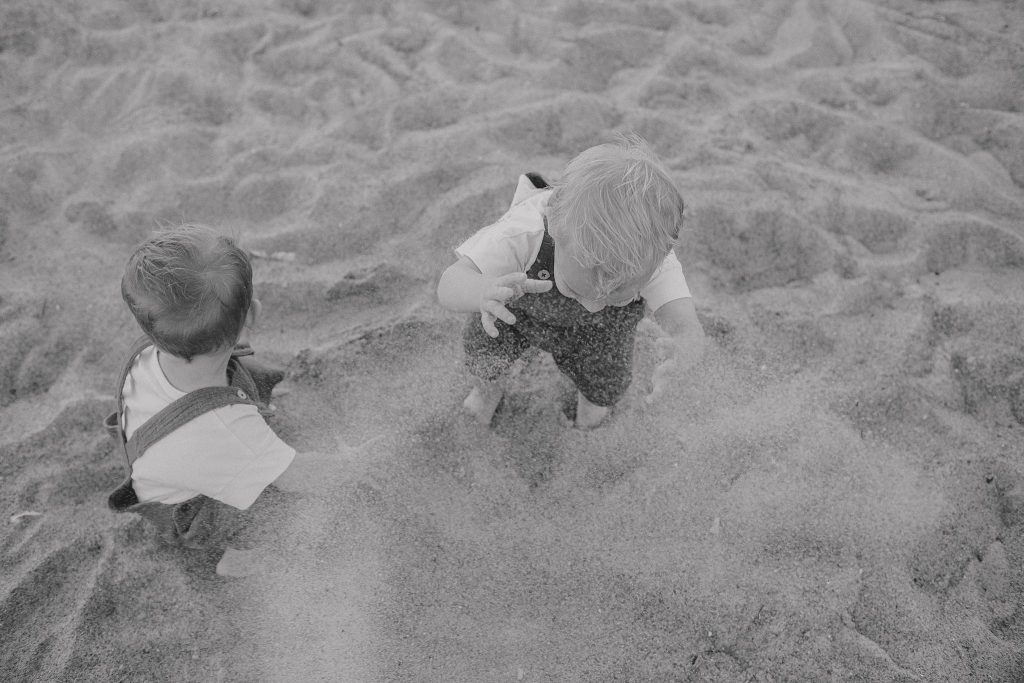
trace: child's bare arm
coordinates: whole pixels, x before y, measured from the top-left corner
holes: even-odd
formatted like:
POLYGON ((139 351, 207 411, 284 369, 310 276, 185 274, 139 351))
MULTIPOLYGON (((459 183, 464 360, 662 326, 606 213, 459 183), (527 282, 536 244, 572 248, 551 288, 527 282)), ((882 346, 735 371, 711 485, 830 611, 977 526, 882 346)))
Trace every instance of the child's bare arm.
POLYGON ((359 449, 343 447, 334 453, 308 452, 297 453, 291 464, 274 482, 275 486, 284 491, 299 493, 327 492, 346 481, 357 479, 364 469, 358 466, 359 449))
POLYGON ((488 335, 498 337, 498 331, 494 324, 499 319, 510 325, 515 323, 515 317, 504 305, 526 294, 547 292, 554 284, 550 281, 528 279, 526 273, 514 272, 495 278, 483 274, 468 257, 461 258, 446 269, 440 279, 438 286, 438 298, 440 303, 450 310, 462 312, 481 311, 481 323, 488 335))
POLYGON ((297 453, 288 469, 273 483, 282 490, 300 493, 328 493, 343 484, 373 479, 379 474, 380 462, 387 452, 395 450, 400 442, 397 434, 387 432, 371 438, 356 447, 340 444, 329 452, 310 451, 297 453))
POLYGON ((656 342, 659 355, 661 359, 653 374, 652 381, 653 389, 647 401, 656 400, 663 394, 667 384, 699 361, 703 354, 706 342, 705 335, 697 315, 693 299, 688 297, 670 301, 658 308, 654 313, 655 320, 667 335, 656 342))
POLYGON ((680 346, 686 348, 692 357, 693 363, 700 359, 705 343, 705 335, 701 324, 697 315, 693 298, 687 297, 670 301, 660 307, 654 313, 654 317, 663 331, 680 346))
POLYGON ((459 312, 472 312, 478 310, 482 294, 488 283, 489 278, 482 274, 471 259, 463 256, 443 272, 437 287, 438 301, 447 309, 459 312))

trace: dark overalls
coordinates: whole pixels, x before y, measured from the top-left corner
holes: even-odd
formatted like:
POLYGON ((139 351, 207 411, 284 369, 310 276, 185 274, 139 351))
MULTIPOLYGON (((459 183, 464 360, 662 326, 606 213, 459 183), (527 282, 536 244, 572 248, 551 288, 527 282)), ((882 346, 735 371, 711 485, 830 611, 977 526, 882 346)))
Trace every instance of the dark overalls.
POLYGON ((240 522, 233 508, 207 496, 199 495, 180 503, 139 502, 131 480, 132 464, 154 443, 202 414, 229 405, 241 403, 254 405, 265 416, 270 413, 268 407, 272 390, 285 377, 282 370, 251 360, 252 349, 246 345, 236 345, 227 369, 229 385, 203 388, 190 392, 168 405, 136 429, 129 440, 123 430, 124 399, 121 391, 137 356, 153 343, 143 337, 135 342, 121 371, 115 393, 117 409, 104 420, 104 428, 115 439, 127 465, 127 479, 108 496, 108 505, 114 512, 135 512, 154 525, 161 540, 170 545, 198 548, 214 545, 226 538, 240 522))
MULTIPOLYGON (((631 382, 633 350, 636 327, 645 314, 645 302, 641 297, 624 306, 608 306, 595 313, 588 312, 578 301, 562 295, 554 285, 547 293, 527 294, 505 306, 516 316, 516 323, 510 326, 499 320, 495 323, 500 335, 496 338, 489 337, 482 327, 479 314, 472 314, 463 332, 466 363, 471 373, 484 380, 494 380, 506 372, 528 347, 535 346, 551 354, 558 368, 571 379, 586 399, 597 406, 609 407, 619 400, 631 382)), ((529 279, 554 280, 555 245, 545 226, 543 241, 536 259, 527 271, 529 279)), ((544 180, 535 174, 526 174, 537 188, 548 187, 544 180)))

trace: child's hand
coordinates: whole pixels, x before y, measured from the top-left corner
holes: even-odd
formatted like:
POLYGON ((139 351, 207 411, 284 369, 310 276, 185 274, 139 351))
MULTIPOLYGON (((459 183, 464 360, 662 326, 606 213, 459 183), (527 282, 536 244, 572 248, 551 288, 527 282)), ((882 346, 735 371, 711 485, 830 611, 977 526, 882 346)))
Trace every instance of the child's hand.
POLYGON ((652 390, 646 398, 646 403, 651 404, 661 399, 670 384, 678 374, 679 363, 677 359, 681 351, 680 342, 670 337, 660 337, 655 340, 655 352, 659 360, 652 373, 652 390))
POLYGON ((530 280, 525 272, 515 272, 493 279, 485 289, 480 301, 481 323, 486 333, 490 336, 496 338, 499 334, 494 322, 499 319, 510 325, 514 324, 516 320, 515 316, 505 307, 506 303, 517 299, 526 294, 544 293, 550 290, 554 283, 549 280, 530 280))

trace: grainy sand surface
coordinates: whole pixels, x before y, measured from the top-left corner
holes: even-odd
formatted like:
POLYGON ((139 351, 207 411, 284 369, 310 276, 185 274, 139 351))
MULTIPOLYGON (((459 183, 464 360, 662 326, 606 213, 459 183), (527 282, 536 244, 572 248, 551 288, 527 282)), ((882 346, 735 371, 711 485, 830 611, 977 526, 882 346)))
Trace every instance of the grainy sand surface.
POLYGON ((623 1, 5 0, 0 7, 0 678, 6 681, 864 681, 1024 681, 1024 6, 1012 0, 679 0, 623 1), (645 323, 637 340, 637 380, 607 426, 587 434, 561 426, 558 409, 568 388, 544 354, 530 359, 488 433, 462 416, 461 317, 440 309, 433 290, 455 244, 505 211, 520 172, 557 173, 580 150, 625 130, 642 134, 666 161, 688 204, 687 230, 677 250, 712 344, 703 362, 657 406, 646 406, 656 329, 645 323), (215 554, 161 549, 139 519, 107 512, 104 497, 122 478, 121 464, 98 422, 112 408, 111 383, 136 328, 119 297, 120 270, 131 248, 158 226, 185 220, 220 226, 252 250, 263 319, 253 342, 262 357, 289 367, 274 426, 301 450, 369 442, 343 487, 285 504, 276 560, 260 577, 231 581, 214 575, 215 554))

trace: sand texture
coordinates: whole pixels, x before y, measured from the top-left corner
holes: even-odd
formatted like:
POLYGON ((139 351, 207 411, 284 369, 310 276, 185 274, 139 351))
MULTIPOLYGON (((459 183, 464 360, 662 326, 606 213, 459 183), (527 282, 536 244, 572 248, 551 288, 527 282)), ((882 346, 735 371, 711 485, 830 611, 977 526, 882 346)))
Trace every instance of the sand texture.
POLYGON ((695 681, 1020 682, 1024 673, 1024 5, 1014 0, 527 0, 209 0, 3 0, 0 7, 0 675, 4 681, 695 681), (488 432, 462 415, 461 317, 438 306, 434 288, 457 243, 504 212, 523 171, 552 177, 580 150, 626 130, 641 134, 665 160, 687 201, 687 225, 677 250, 711 344, 703 361, 655 405, 647 405, 656 328, 644 322, 638 336, 635 382, 607 425, 591 433, 565 428, 559 410, 571 389, 545 354, 530 357, 488 432), (349 460, 350 478, 322 495, 279 502, 275 559, 259 577, 229 580, 215 576, 216 554, 160 548, 138 517, 109 513, 104 502, 124 471, 99 421, 112 407, 111 384, 137 328, 119 297, 120 272, 131 247, 160 226, 183 221, 218 225, 251 250, 263 317, 252 341, 263 358, 288 367, 273 425, 295 447, 331 452, 338 443, 368 444, 349 460))

